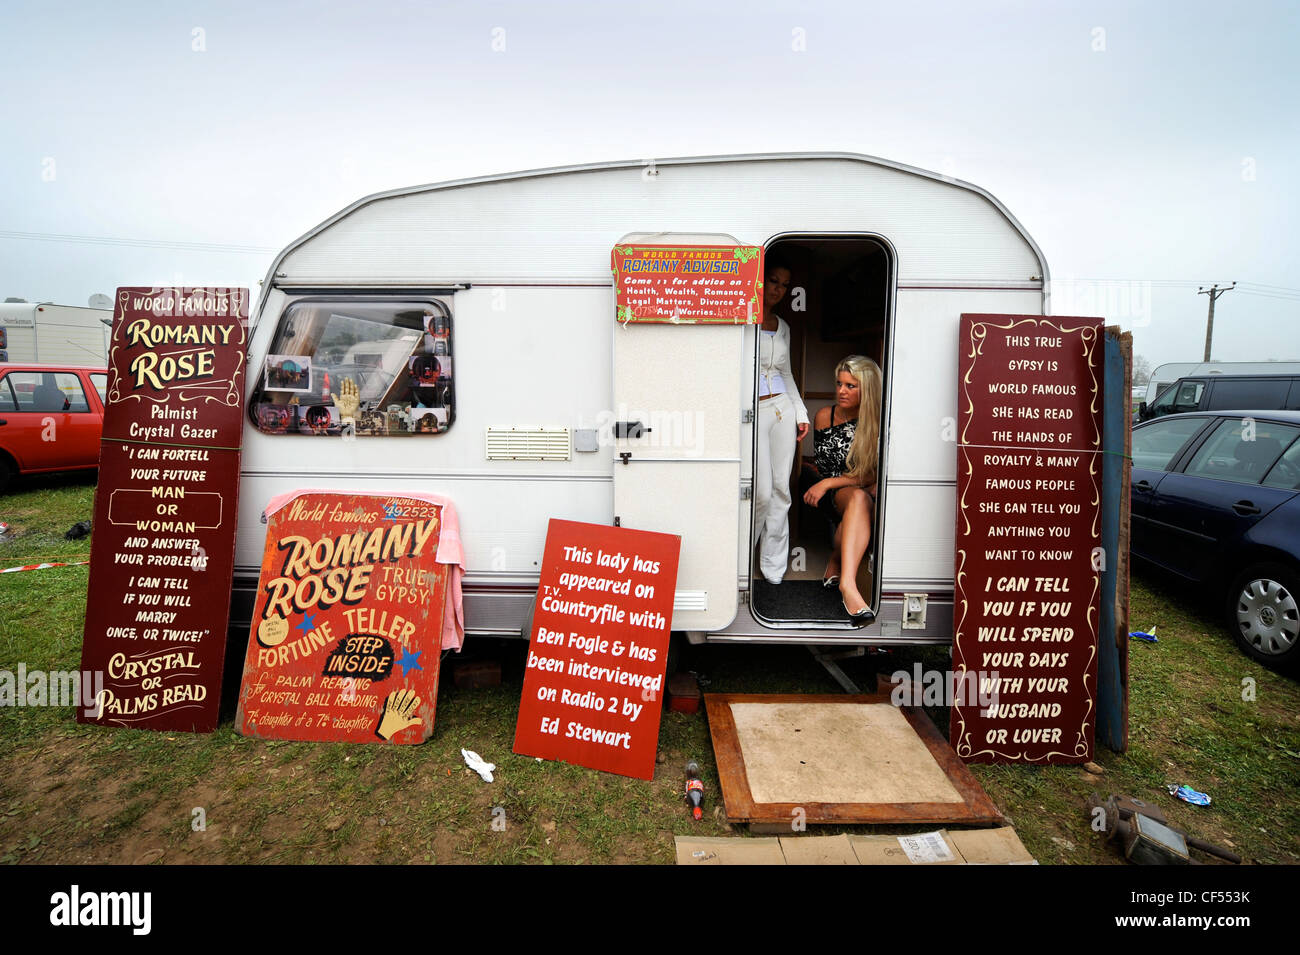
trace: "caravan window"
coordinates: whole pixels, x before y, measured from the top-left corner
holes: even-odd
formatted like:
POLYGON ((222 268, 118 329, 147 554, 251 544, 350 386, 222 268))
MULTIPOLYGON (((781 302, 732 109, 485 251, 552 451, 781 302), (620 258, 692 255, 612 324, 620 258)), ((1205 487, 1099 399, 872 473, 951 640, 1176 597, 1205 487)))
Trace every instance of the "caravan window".
POLYGON ((328 301, 296 301, 282 314, 250 406, 250 415, 260 431, 273 434, 339 435, 351 430, 360 435, 392 435, 441 434, 450 428, 454 418, 452 323, 450 310, 442 301, 328 301))

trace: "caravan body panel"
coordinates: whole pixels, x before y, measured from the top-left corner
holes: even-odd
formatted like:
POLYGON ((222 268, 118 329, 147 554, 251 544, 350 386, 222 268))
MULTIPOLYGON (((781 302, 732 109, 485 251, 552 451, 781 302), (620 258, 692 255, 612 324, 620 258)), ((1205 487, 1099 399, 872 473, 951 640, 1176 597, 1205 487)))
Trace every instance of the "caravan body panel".
MULTIPOLYGON (((307 486, 437 491, 456 502, 467 552, 466 613, 470 633, 520 632, 537 581, 548 518, 610 523, 617 512, 613 473, 620 465, 610 441, 561 461, 488 461, 483 452, 486 428, 534 426, 597 430, 617 417, 610 248, 628 232, 725 232, 750 245, 787 235, 875 235, 890 245, 895 261, 886 408, 887 469, 880 504, 883 605, 875 625, 827 635, 859 642, 889 642, 904 591, 951 600, 956 445, 945 423, 956 418, 957 326, 961 312, 1045 313, 1046 264, 1033 241, 997 201, 973 186, 881 160, 832 154, 666 160, 537 171, 398 190, 358 201, 288 247, 273 264, 258 308, 250 351, 250 381, 259 374, 277 323, 287 304, 315 296, 436 295, 450 300, 455 326, 457 409, 450 431, 428 440, 316 439, 246 430, 236 574, 252 575, 259 562, 265 531, 257 517, 271 493, 307 486)), ((753 429, 739 428, 716 457, 737 458, 738 487, 725 480, 698 503, 704 516, 725 506, 728 541, 705 519, 686 518, 682 566, 705 565, 718 554, 742 600, 734 622, 708 621, 738 639, 826 641, 817 634, 775 631, 754 621, 744 603, 749 570, 753 429)), ((730 372, 691 401, 723 401, 738 417, 752 406, 752 372, 742 371, 738 390, 730 372)), ((755 330, 737 327, 738 345, 726 344, 726 362, 754 368, 755 330)), ((898 638, 935 641, 952 636, 942 611, 931 614, 925 630, 898 638)), ((664 505, 700 490, 688 479, 674 479, 664 505)), ((699 602, 679 585, 679 610, 699 602)), ((710 578, 711 593, 726 585, 710 578)))

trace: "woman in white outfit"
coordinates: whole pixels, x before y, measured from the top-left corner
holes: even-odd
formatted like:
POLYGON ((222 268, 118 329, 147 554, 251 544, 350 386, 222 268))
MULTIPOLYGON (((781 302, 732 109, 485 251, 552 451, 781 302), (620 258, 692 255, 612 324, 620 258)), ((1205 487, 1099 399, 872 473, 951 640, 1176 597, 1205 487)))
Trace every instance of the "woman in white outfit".
POLYGON ((791 271, 775 257, 767 263, 763 293, 763 320, 759 332, 758 444, 754 491, 754 543, 761 538, 760 571, 770 584, 780 584, 787 569, 789 542, 790 477, 797 446, 809 429, 809 417, 793 380, 790 359, 790 329, 774 308, 784 299, 791 282, 791 271))

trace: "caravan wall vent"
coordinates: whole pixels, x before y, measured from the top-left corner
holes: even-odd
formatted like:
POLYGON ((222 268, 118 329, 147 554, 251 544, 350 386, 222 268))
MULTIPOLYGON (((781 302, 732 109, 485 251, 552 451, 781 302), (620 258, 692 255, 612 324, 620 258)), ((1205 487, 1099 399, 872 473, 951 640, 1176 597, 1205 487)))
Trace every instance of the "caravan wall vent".
POLYGON ((695 611, 708 611, 708 596, 707 591, 680 591, 675 591, 673 608, 674 612, 695 611))
POLYGON ((488 460, 571 460, 571 438, 569 428, 546 428, 488 427, 486 433, 486 456, 488 460))

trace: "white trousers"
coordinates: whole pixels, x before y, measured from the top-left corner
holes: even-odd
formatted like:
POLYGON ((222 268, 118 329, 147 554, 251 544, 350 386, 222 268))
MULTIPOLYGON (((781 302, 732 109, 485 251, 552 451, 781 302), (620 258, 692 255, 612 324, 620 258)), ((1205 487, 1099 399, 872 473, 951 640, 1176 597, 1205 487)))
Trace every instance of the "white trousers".
POLYGON ((787 570, 789 543, 789 528, 788 513, 791 505, 790 476, 797 445, 797 428, 793 403, 787 395, 782 394, 760 401, 758 407, 757 438, 758 444, 754 490, 753 544, 761 538, 760 571, 769 583, 780 583, 787 570))

